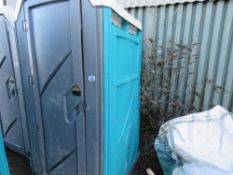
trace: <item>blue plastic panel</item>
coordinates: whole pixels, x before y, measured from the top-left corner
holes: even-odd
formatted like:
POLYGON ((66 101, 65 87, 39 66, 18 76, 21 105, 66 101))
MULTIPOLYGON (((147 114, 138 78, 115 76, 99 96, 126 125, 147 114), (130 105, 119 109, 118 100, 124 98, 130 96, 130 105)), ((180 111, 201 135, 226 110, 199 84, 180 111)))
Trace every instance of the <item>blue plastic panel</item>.
POLYGON ((4 147, 1 133, 0 131, 0 175, 10 175, 7 161, 4 147))
POLYGON ((137 158, 138 153, 139 135, 139 93, 141 61, 141 33, 138 29, 135 35, 129 33, 129 29, 130 25, 118 16, 113 14, 112 10, 106 7, 104 10, 104 75, 104 148, 104 167, 105 175, 127 175, 131 170, 137 158), (112 22, 112 17, 116 17, 114 22, 112 22), (120 25, 116 25, 118 21, 120 25))

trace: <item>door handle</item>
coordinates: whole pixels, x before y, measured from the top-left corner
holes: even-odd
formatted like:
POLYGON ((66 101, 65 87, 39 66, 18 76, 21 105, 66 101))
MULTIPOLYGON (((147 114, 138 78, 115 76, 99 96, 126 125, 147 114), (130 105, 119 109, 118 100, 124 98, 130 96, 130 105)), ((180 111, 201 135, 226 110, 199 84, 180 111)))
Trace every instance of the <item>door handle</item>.
POLYGON ((72 124, 73 123, 79 118, 84 115, 85 108, 85 104, 84 101, 81 96, 81 87, 76 84, 73 84, 66 93, 64 97, 64 112, 65 120, 68 124, 72 124))
POLYGON ((78 104, 71 110, 66 112, 65 119, 65 120, 68 124, 72 124, 79 118, 84 115, 85 107, 85 105, 83 101, 81 100, 79 104, 78 104))

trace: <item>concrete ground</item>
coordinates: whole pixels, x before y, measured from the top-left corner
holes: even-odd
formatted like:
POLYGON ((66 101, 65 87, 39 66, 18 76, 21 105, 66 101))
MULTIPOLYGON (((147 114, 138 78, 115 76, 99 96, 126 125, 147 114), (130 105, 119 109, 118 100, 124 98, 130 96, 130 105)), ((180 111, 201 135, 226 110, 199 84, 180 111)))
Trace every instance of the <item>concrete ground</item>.
POLYGON ((11 151, 12 150, 7 149, 6 152, 7 150, 7 154, 8 162, 9 166, 11 175, 31 175, 30 167, 29 165, 29 161, 27 159, 20 155, 16 153, 11 151))

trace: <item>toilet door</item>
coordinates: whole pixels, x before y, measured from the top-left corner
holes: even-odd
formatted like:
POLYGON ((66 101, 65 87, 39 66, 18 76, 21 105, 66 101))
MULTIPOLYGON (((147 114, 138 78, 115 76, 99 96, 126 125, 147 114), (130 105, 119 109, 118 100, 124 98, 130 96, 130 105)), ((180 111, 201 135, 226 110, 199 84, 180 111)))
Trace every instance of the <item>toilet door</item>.
POLYGON ((33 0, 25 2, 25 15, 24 28, 27 32, 27 35, 32 75, 30 75, 33 89, 36 109, 37 121, 38 142, 40 146, 41 164, 42 174, 57 175, 86 175, 85 128, 84 96, 83 75, 83 71, 81 41, 81 28, 80 5, 78 0, 33 0))
POLYGON ((15 77, 12 60, 10 48, 8 35, 5 23, 5 18, 2 16, 0 16, 0 126, 4 140, 6 146, 19 153, 25 154, 25 148, 23 134, 21 119, 19 102, 18 95, 18 90, 16 82, 15 77))

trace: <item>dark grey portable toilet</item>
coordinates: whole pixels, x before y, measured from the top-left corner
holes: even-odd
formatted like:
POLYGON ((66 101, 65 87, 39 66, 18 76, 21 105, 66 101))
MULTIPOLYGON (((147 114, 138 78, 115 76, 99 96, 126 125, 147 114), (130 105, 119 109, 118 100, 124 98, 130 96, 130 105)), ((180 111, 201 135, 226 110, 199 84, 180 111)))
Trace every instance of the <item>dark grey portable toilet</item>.
POLYGON ((16 38, 20 63, 22 81, 30 142, 30 156, 32 163, 33 173, 39 175, 103 175, 126 175, 130 173, 138 155, 139 129, 139 96, 141 53, 141 24, 124 10, 115 1, 101 0, 29 0, 21 3, 21 9, 18 13, 18 18, 10 20, 12 16, 8 11, 4 13, 15 27, 16 38))
MULTIPOLYGON (((6 146, 15 151, 26 156, 27 157, 30 151, 29 145, 27 125, 26 116, 24 108, 24 97, 22 87, 22 82, 21 78, 18 53, 15 34, 14 32, 15 30, 14 26, 2 15, 0 13, 0 125, 6 146)), ((0 11, 5 13, 5 11, 0 10, 0 11)))

